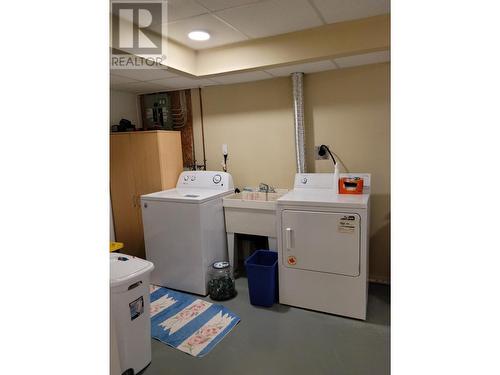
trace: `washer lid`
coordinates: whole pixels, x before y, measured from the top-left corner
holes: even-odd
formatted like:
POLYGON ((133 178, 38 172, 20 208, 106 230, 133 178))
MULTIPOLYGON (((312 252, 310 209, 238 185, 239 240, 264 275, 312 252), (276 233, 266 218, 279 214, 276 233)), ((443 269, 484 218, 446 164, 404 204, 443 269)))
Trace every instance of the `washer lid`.
POLYGON ((124 254, 112 253, 110 256, 110 286, 113 287, 127 283, 131 279, 146 272, 151 272, 154 268, 153 263, 143 259, 124 254))
POLYGON ((141 196, 141 200, 146 201, 154 200, 161 201, 177 202, 198 204, 233 193, 233 191, 224 191, 212 189, 181 188, 177 188, 153 193, 141 196))

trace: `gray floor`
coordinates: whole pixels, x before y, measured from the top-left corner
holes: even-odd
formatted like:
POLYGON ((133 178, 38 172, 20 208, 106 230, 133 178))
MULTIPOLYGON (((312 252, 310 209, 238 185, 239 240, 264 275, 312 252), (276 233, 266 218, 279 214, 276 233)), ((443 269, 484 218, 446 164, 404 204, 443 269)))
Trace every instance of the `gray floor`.
POLYGON ((338 375, 349 374, 384 375, 389 374, 390 330, 390 291, 388 286, 371 284, 369 290, 368 318, 366 322, 276 304, 271 308, 258 308, 249 303, 247 279, 242 277, 236 280, 238 295, 235 299, 222 303, 241 317, 241 322, 208 354, 202 358, 195 358, 152 339, 152 362, 143 373, 144 375, 187 374, 288 374, 333 374, 338 375))

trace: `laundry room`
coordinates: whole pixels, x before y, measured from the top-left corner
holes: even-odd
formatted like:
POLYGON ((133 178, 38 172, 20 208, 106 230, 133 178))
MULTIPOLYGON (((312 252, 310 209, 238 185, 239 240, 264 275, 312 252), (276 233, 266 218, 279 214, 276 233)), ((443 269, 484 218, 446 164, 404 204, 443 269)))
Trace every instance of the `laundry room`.
POLYGON ((483 6, 452 2, 369 0, 90 0, 69 6, 64 0, 33 1, 4 4, 18 9, 0 23, 7 53, 1 60, 4 132, 0 140, 4 192, 3 270, 0 274, 5 287, 2 336, 7 344, 2 373, 105 374, 115 375, 212 374, 271 375, 494 374, 498 335, 493 330, 498 313, 496 282, 497 185, 496 167, 498 138, 485 132, 498 120, 498 55, 487 37, 500 35, 497 11, 485 11, 483 6))
POLYGON ((356 11, 347 4, 308 1, 228 2, 222 11, 214 1, 168 2, 168 60, 166 65, 148 69, 110 68, 110 187, 112 232, 112 274, 134 261, 144 270, 144 279, 125 283, 143 282, 129 298, 135 302, 141 293, 150 298, 151 322, 142 340, 118 316, 120 283, 111 289, 112 311, 120 374, 130 369, 154 375, 173 361, 181 374, 217 367, 221 372, 283 373, 304 372, 312 368, 322 374, 328 367, 360 372, 369 367, 372 374, 386 374, 389 368, 390 296, 390 66, 389 2, 366 2, 356 11), (360 345, 364 348, 355 359, 339 361, 329 354, 331 346, 347 354, 360 345), (305 345, 321 359, 320 363, 306 357, 284 358, 286 352, 297 350, 305 345), (201 310, 200 316, 176 328, 171 322, 195 308, 201 310), (151 345, 142 362, 134 363, 124 345, 133 351, 151 345), (252 354, 247 360, 227 358, 230 349, 252 354), (221 326, 218 333, 194 341, 215 322, 221 326), (261 21, 249 25, 243 16, 253 11, 261 21), (290 19, 278 21, 278 14, 287 7, 290 19), (341 330, 350 337, 346 342, 337 334, 341 330), (265 352, 274 352, 276 357, 270 362, 265 352), (227 318, 217 323, 217 313, 227 318), (290 339, 300 334, 300 344, 290 339), (188 58, 196 62, 186 66, 188 58), (301 17, 300 25, 292 21, 301 17))

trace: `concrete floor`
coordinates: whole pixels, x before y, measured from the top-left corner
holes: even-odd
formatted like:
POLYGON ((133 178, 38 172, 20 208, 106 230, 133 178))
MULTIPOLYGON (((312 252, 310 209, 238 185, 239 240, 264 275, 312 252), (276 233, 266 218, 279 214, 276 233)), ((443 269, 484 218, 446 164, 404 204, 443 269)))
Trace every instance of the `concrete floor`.
POLYGON ((309 375, 324 374, 335 374, 386 375, 390 373, 390 290, 388 286, 371 284, 369 290, 368 317, 367 322, 276 304, 271 308, 261 308, 253 306, 249 303, 247 279, 241 276, 236 282, 238 293, 237 298, 222 303, 241 318, 241 322, 208 354, 202 358, 195 358, 152 339, 152 363, 143 371, 143 375, 188 374, 250 374, 254 375, 305 374, 309 375))

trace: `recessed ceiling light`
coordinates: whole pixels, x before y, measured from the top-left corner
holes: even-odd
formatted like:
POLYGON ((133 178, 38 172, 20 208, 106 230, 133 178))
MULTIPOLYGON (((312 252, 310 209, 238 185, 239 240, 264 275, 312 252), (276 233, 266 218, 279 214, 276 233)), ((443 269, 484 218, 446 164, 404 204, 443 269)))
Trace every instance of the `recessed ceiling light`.
POLYGON ((188 35, 188 36, 191 40, 200 41, 205 41, 209 39, 210 39, 210 35, 208 32, 199 30, 194 30, 196 31, 191 31, 188 35))

